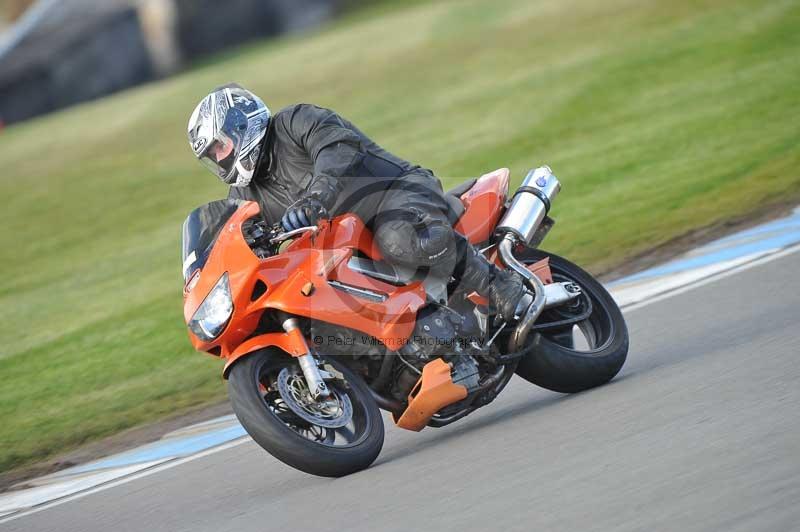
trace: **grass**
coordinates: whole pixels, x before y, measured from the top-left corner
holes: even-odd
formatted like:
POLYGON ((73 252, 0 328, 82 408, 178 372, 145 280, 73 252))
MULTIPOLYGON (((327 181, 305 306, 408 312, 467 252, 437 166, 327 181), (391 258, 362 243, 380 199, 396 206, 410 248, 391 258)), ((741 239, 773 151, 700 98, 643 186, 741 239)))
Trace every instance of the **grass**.
POLYGON ((120 430, 224 397, 219 362, 191 351, 182 321, 179 246, 180 223, 192 207, 225 194, 225 189, 193 159, 185 142, 185 123, 194 105, 212 87, 235 79, 263 96, 274 109, 302 100, 338 109, 391 151, 431 168, 449 184, 506 165, 518 181, 527 168, 548 162, 565 185, 553 211, 558 223, 546 247, 596 269, 604 269, 695 228, 764 209, 769 204, 800 199, 800 2, 785 0, 568 1, 470 0, 381 6, 370 17, 358 14, 316 33, 252 45, 219 57, 185 74, 4 130, 0 135, 0 193, 7 199, 0 215, 3 274, 0 278, 0 427, 0 471, 24 465, 120 430))

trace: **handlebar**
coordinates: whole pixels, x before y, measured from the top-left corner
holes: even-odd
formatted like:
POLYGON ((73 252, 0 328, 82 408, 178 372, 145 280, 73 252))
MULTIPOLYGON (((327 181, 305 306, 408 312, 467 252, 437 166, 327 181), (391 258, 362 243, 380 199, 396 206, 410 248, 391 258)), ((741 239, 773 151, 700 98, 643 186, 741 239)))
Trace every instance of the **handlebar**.
POLYGON ((318 230, 318 226, 314 225, 315 226, 308 226, 295 229, 291 231, 281 233, 270 239, 270 244, 275 244, 283 241, 308 231, 314 231, 318 230))

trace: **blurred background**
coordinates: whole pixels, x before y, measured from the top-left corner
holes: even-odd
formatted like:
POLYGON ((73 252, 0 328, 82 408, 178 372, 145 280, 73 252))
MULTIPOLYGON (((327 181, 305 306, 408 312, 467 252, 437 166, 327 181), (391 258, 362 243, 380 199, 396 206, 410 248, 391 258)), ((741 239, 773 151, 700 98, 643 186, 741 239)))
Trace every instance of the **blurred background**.
POLYGON ((546 246, 601 274, 644 254, 723 230, 730 222, 765 217, 800 201, 800 4, 795 0, 604 0, 452 0, 448 1, 264 0, 0 0, 0 192, 5 199, 0 215, 3 274, 0 279, 0 425, 0 471, 9 473, 120 431, 225 401, 220 362, 191 350, 183 323, 179 247, 181 222, 192 208, 226 194, 225 187, 197 163, 187 146, 185 128, 191 110, 212 88, 233 80, 258 93, 274 111, 294 102, 310 102, 338 110, 391 152, 435 171, 448 186, 499 167, 510 167, 516 184, 528 168, 549 163, 565 186, 552 214, 558 222, 546 246))
POLYGON ((0 120, 7 125, 73 104, 99 97, 158 78, 175 74, 200 58, 251 40, 312 28, 360 2, 337 0, 234 0, 222 4, 212 0, 83 0, 3 0, 0 4, 6 29, 0 50, 0 120))

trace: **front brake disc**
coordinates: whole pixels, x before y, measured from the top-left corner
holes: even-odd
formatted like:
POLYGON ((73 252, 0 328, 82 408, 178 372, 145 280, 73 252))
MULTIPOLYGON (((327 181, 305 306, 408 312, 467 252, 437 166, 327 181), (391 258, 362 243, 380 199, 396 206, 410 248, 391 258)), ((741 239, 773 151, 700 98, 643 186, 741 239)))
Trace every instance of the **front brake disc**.
POLYGON ((289 408, 302 419, 314 425, 327 428, 337 428, 345 426, 351 421, 353 413, 352 404, 347 394, 339 392, 334 385, 329 387, 330 397, 323 400, 315 400, 310 393, 304 377, 299 373, 291 371, 287 368, 283 368, 277 378, 277 386, 279 394, 289 408))

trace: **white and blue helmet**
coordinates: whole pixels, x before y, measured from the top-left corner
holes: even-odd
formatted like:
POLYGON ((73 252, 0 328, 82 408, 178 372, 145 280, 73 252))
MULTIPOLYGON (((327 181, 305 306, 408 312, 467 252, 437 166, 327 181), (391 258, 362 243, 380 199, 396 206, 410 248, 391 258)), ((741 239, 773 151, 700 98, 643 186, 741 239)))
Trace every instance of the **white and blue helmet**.
POLYGON ((236 84, 228 84, 213 91, 200 102, 192 113, 188 125, 188 137, 190 145, 197 158, 225 183, 232 186, 243 187, 248 185, 252 179, 261 155, 262 142, 266 134, 270 118, 270 111, 261 99, 251 92, 236 84))

